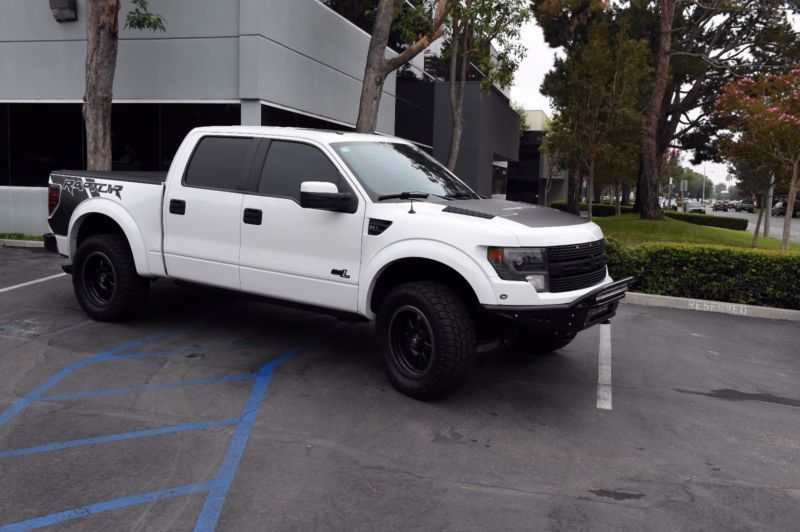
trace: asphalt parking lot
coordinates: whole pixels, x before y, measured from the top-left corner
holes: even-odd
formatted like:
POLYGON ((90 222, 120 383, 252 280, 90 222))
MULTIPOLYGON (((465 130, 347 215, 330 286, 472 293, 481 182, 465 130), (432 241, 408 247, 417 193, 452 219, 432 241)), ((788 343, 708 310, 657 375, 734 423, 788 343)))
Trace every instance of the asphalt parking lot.
POLYGON ((480 355, 476 373, 458 393, 438 402, 420 403, 394 392, 383 376, 371 327, 234 297, 184 288, 162 281, 154 284, 145 316, 119 325, 90 322, 78 307, 67 276, 3 292, 4 288, 57 274, 61 259, 38 250, 0 247, 0 531, 45 527, 55 530, 507 530, 571 529, 674 530, 678 529, 797 530, 800 515, 800 329, 795 323, 624 304, 610 327, 613 409, 598 409, 598 365, 600 326, 582 332, 570 346, 545 357, 525 357, 509 352, 480 355))

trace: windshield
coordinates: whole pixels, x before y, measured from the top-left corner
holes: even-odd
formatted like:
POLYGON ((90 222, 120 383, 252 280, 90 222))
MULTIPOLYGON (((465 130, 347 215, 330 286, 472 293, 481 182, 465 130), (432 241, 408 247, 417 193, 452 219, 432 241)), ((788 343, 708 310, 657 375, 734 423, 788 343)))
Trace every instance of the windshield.
POLYGON ((380 196, 406 192, 421 193, 445 197, 449 199, 478 199, 478 195, 440 164, 416 147, 402 143, 382 142, 344 142, 331 144, 375 201, 380 196))

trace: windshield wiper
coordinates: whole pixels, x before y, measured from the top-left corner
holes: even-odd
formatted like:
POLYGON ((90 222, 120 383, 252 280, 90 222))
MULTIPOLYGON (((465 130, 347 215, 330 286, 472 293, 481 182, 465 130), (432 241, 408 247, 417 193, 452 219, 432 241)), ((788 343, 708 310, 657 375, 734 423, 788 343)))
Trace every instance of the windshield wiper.
POLYGON ((396 194, 379 195, 376 201, 382 201, 392 199, 400 199, 404 200, 415 199, 423 199, 427 198, 430 194, 425 193, 407 192, 404 192, 396 194))

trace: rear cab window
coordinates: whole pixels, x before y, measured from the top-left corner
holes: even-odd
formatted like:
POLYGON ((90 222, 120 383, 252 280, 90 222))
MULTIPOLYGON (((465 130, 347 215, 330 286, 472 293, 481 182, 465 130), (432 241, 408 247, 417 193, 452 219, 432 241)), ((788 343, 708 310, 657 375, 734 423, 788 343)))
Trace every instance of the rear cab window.
POLYGON ((206 136, 201 139, 196 146, 185 171, 183 182, 184 186, 239 192, 246 190, 249 173, 257 151, 260 139, 249 137, 238 137, 206 136))

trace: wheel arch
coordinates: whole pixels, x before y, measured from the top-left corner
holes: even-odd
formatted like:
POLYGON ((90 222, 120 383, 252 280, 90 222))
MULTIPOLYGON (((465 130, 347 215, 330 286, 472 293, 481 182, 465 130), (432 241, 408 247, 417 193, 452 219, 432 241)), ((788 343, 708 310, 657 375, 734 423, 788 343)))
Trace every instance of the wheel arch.
POLYGON ((124 236, 133 257, 138 275, 146 276, 150 273, 146 258, 145 246, 138 227, 135 221, 128 211, 124 210, 116 203, 103 198, 99 198, 83 202, 76 210, 72 217, 69 229, 70 241, 69 258, 73 260, 79 245, 87 237, 104 233, 120 234, 124 236))
POLYGON ((441 247, 427 243, 407 243, 394 249, 387 249, 378 254, 365 269, 363 279, 370 279, 369 287, 361 290, 359 296, 359 308, 361 314, 373 318, 376 314, 381 302, 392 287, 404 282, 427 280, 435 280, 451 286, 459 293, 463 293, 469 306, 473 307, 485 303, 494 303, 494 292, 486 275, 474 260, 459 250, 450 246, 441 247))

